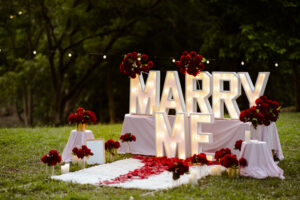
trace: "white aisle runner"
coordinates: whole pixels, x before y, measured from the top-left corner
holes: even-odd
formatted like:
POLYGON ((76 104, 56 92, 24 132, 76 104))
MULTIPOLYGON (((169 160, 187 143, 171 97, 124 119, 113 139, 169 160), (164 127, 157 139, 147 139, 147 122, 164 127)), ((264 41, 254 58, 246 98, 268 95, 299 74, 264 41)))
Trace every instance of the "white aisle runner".
MULTIPOLYGON (((111 163, 96 166, 88 168, 78 171, 56 176, 51 176, 52 179, 70 182, 82 184, 88 184, 99 185, 99 181, 110 180, 124 174, 144 166, 144 164, 138 159, 129 158, 129 159, 121 160, 111 163)), ((186 174, 180 177, 179 181, 173 181, 171 172, 165 171, 158 175, 153 175, 146 179, 141 179, 129 181, 122 183, 105 185, 107 186, 129 188, 133 188, 154 190, 165 189, 175 187, 179 185, 188 183, 190 174, 186 174)), ((215 166, 208 166, 194 166, 190 167, 190 171, 195 170, 197 171, 197 178, 199 179, 208 175, 211 173, 211 168, 215 166)))

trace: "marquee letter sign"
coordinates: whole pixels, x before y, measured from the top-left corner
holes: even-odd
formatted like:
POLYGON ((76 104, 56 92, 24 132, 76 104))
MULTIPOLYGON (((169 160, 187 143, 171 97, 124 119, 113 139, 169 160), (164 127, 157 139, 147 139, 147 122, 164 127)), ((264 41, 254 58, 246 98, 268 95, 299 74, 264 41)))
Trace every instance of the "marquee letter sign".
POLYGON ((175 157, 177 148, 178 146, 178 154, 179 158, 184 159, 186 158, 186 118, 184 113, 176 113, 176 117, 174 122, 173 127, 171 127, 167 116, 165 112, 156 112, 155 115, 155 121, 156 143, 156 156, 160 157, 164 155, 164 150, 165 148, 166 155, 168 158, 175 157))
POLYGON ((159 108, 160 88, 160 71, 150 71, 148 77, 146 87, 144 81, 144 80, 142 75, 138 76, 134 79, 130 79, 130 113, 143 114, 153 114, 153 108, 155 107, 159 108))

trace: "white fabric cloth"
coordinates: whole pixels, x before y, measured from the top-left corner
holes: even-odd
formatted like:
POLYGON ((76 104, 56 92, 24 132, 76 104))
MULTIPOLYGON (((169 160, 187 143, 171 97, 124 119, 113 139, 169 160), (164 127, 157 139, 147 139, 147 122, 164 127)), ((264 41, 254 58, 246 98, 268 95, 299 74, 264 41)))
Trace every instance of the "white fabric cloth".
POLYGON ((91 130, 87 130, 83 131, 72 130, 71 132, 67 143, 62 154, 62 160, 65 162, 71 162, 72 160, 72 149, 77 146, 80 147, 83 145, 86 145, 86 140, 89 139, 94 139, 94 136, 91 130))
MULTIPOLYGON (((213 153, 218 150, 225 147, 230 148, 234 154, 238 155, 239 151, 233 149, 236 141, 241 139, 245 141, 245 131, 250 129, 248 123, 244 123, 238 120, 226 119, 215 119, 215 122, 211 124, 202 124, 202 131, 204 132, 213 133, 213 143, 207 144, 202 145, 204 152, 208 152, 213 153)), ((136 142, 131 142, 130 147, 131 153, 135 154, 146 155, 156 155, 155 132, 155 123, 154 116, 148 115, 138 115, 126 114, 123 124, 122 130, 122 134, 130 132, 136 136, 136 142)), ((272 148, 278 152, 280 160, 284 158, 283 157, 277 130, 275 123, 273 123, 267 128, 263 128, 263 140, 267 140, 268 144, 272 140, 272 148), (269 135, 274 135, 272 138, 268 138, 269 135)), ((121 146, 118 153, 127 153, 128 148, 126 143, 121 143, 121 146)), ((171 125, 172 127, 176 116, 168 116, 171 125)), ((188 142, 188 146, 190 146, 190 142, 188 142)))
POLYGON ((250 142, 243 142, 242 145, 241 152, 239 158, 244 157, 247 161, 249 166, 240 168, 240 174, 243 176, 247 176, 255 178, 262 179, 268 177, 278 177, 282 179, 284 179, 283 172, 283 170, 277 166, 273 159, 271 152, 268 148, 266 142, 259 141, 255 141, 251 140, 250 142))
MULTIPOLYGON (((110 180, 119 176, 127 173, 143 166, 144 165, 140 160, 131 158, 129 159, 121 160, 111 163, 96 166, 88 168, 78 171, 56 176, 51 176, 52 179, 83 184, 89 184, 98 185, 100 181, 110 180)), ((141 179, 129 181, 123 183, 106 185, 106 186, 127 188, 131 188, 146 189, 153 190, 166 189, 189 183, 189 178, 191 174, 186 174, 180 177, 179 181, 174 181, 172 178, 172 173, 165 170, 162 174, 156 175, 151 176, 146 179, 141 179)), ((200 179, 210 174, 211 174, 211 169, 215 166, 191 166, 190 171, 197 170, 197 179, 200 179)), ((226 170, 223 167, 222 170, 226 170)))
POLYGON ((250 126, 251 133, 251 137, 252 139, 256 139, 260 141, 264 141, 266 142, 268 147, 271 151, 274 150, 279 160, 283 160, 284 158, 282 151, 278 134, 277 129, 277 128, 274 122, 273 122, 268 126, 262 125, 258 125, 256 130, 253 126, 250 126))

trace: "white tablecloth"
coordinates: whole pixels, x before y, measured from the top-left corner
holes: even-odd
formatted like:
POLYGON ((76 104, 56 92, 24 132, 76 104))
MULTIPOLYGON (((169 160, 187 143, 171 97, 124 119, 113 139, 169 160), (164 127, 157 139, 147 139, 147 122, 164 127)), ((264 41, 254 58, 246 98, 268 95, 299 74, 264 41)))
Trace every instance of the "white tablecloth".
POLYGON ((278 177, 282 179, 284 179, 283 172, 283 170, 277 166, 278 165, 274 162, 273 157, 270 151, 267 146, 266 142, 259 141, 255 142, 243 142, 240 155, 240 159, 242 157, 246 159, 248 163, 248 165, 249 166, 240 168, 240 174, 243 176, 247 176, 255 178, 262 179, 268 177, 278 177))
MULTIPOLYGON (((213 143, 203 145, 203 151, 213 153, 218 150, 224 147, 230 148, 234 154, 239 155, 239 150, 233 150, 236 140, 245 139, 245 130, 249 130, 249 124, 242 122, 238 120, 224 119, 215 119, 215 122, 211 124, 202 124, 202 131, 204 132, 213 133, 213 143)), ((136 136, 136 142, 130 142, 131 147, 130 149, 132 154, 151 155, 156 155, 155 144, 155 123, 154 116, 146 115, 136 115, 126 114, 123 124, 122 130, 122 134, 130 132, 136 136)), ((279 139, 275 123, 274 123, 269 126, 274 128, 270 129, 266 129, 266 131, 276 130, 274 133, 277 136, 272 138, 275 150, 283 157, 279 139)), ((126 143, 121 143, 121 146, 118 153, 126 153, 127 149, 126 143)), ((168 116, 171 126, 172 126, 176 116, 168 116)))
POLYGON ((94 139, 94 136, 91 130, 80 131, 72 130, 71 132, 67 143, 62 154, 62 160, 65 162, 71 162, 72 160, 72 149, 77 146, 80 147, 83 145, 86 145, 86 140, 89 139, 94 139))

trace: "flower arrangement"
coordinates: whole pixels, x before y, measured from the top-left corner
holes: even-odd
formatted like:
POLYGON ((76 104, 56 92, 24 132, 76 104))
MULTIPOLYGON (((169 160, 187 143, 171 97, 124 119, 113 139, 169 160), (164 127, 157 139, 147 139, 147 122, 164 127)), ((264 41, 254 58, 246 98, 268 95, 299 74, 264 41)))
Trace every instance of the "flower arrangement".
POLYGON ((44 164, 48 164, 48 166, 54 166, 58 163, 60 163, 62 159, 57 150, 50 150, 48 154, 44 155, 41 159, 41 160, 44 164))
POLYGON ((205 66, 203 65, 204 60, 202 55, 198 54, 194 51, 192 51, 189 53, 186 51, 184 51, 181 56, 179 61, 177 61, 175 62, 176 66, 180 68, 180 72, 183 74, 185 74, 187 73, 191 75, 196 76, 201 72, 199 71, 203 71, 205 66))
POLYGON ((84 124, 90 122, 96 123, 97 121, 97 119, 93 111, 86 110, 83 108, 79 107, 76 111, 75 113, 71 113, 68 117, 68 121, 71 123, 82 123, 84 124))
POLYGON ((77 156, 79 159, 83 159, 84 157, 88 157, 93 155, 93 152, 92 154, 91 149, 89 149, 86 145, 82 145, 80 149, 79 149, 76 147, 73 148, 72 153, 72 154, 77 156))
POLYGON ((203 165, 207 164, 208 162, 206 155, 207 154, 201 153, 200 154, 196 155, 198 154, 195 154, 191 157, 186 159, 186 162, 190 162, 194 164, 198 164, 203 165))
POLYGON ((173 173, 173 180, 176 180, 180 178, 180 176, 184 174, 184 173, 188 173, 189 171, 189 165, 185 162, 181 160, 177 160, 179 161, 172 162, 168 167, 168 171, 173 173))
POLYGON ((256 99, 255 104, 256 102, 256 106, 252 106, 252 107, 241 112, 239 117, 242 122, 251 122, 251 123, 255 129, 256 129, 258 125, 263 125, 263 124, 267 126, 272 122, 276 122, 278 118, 278 116, 280 112, 280 107, 278 102, 270 100, 265 96, 261 96, 260 98, 256 99))
POLYGON ((123 142, 130 142, 134 141, 135 143, 136 139, 136 136, 131 133, 126 133, 120 136, 120 140, 123 142))
POLYGON ((148 55, 146 54, 142 54, 135 52, 131 52, 133 53, 127 53, 124 57, 122 62, 120 66, 120 72, 123 74, 127 75, 132 78, 136 78, 137 73, 139 76, 141 72, 145 72, 148 73, 149 71, 153 66, 153 61, 149 60, 148 59, 148 55))
POLYGON ((225 156, 220 159, 220 164, 225 167, 228 168, 237 168, 239 164, 237 159, 236 155, 232 154, 226 154, 225 156))
POLYGON ((228 148, 223 148, 215 152, 215 158, 217 161, 221 161, 219 160, 224 157, 224 156, 229 154, 230 155, 231 154, 231 150, 228 148))
POLYGON ((112 140, 114 139, 109 139, 109 140, 105 142, 105 150, 110 151, 108 152, 112 152, 114 149, 118 149, 120 147, 120 143, 117 141, 112 140))
POLYGON ((243 142, 243 140, 238 140, 235 142, 234 149, 241 151, 241 147, 243 142))
POLYGON ((243 158, 240 158, 238 162, 240 167, 244 167, 248 166, 248 163, 246 159, 242 157, 243 158))

